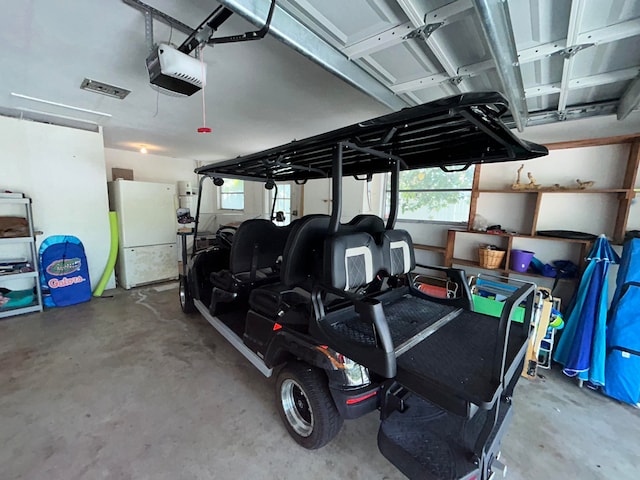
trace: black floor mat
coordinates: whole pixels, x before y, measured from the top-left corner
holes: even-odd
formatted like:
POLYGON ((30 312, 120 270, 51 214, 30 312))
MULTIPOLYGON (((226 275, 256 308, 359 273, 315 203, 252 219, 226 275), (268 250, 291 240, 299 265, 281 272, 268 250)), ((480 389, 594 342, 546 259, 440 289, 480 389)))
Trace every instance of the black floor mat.
MULTIPOLYGON (((480 314, 466 311, 402 355, 397 359, 398 371, 397 380, 420 393, 420 386, 425 389, 438 385, 455 395, 480 406, 494 401, 499 385, 492 381, 491 377, 497 340, 497 330, 499 319, 480 314)), ((508 369, 524 345, 526 340, 522 335, 522 325, 513 323, 508 340, 507 360, 506 364, 508 369)))
MULTIPOLYGON (((426 301, 409 295, 406 295, 385 304, 383 307, 395 348, 400 345, 457 308, 426 301)), ((331 325, 335 332, 353 341, 367 345, 375 345, 374 331, 371 324, 362 321, 353 311, 350 315, 344 315, 331 325)))
MULTIPOLYGON (((434 479, 458 479, 472 472, 477 468, 472 462, 472 452, 479 433, 486 418, 487 412, 481 412, 470 420, 449 413, 430 403, 413 395, 406 402, 408 408, 405 413, 396 412, 382 422, 378 436, 378 442, 381 452, 397 467, 410 478, 434 479)), ((499 417, 487 443, 488 447, 496 440, 501 440, 496 435, 504 433, 504 422, 511 407, 502 403, 499 417)))

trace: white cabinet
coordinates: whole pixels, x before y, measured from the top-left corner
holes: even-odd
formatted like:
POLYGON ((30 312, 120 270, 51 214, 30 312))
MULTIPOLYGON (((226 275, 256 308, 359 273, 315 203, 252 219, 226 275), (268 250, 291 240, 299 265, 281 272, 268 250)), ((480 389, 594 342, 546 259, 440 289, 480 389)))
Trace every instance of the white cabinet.
POLYGON ((0 215, 23 216, 28 222, 28 236, 18 237, 0 237, 0 265, 22 267, 12 270, 7 268, 0 271, 0 286, 14 292, 32 290, 33 296, 20 299, 12 298, 10 302, 0 307, 0 318, 31 312, 42 311, 42 299, 39 278, 38 256, 36 250, 30 198, 0 198, 0 215), (28 304, 23 303, 31 298, 28 304), (26 263, 27 267, 22 266, 26 263))

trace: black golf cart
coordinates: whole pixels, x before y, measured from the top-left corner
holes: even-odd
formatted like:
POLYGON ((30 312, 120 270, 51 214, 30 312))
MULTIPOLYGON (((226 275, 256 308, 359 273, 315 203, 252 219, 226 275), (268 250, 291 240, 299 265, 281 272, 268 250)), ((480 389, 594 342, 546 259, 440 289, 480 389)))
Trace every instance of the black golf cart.
POLYGON ((285 180, 303 184, 309 179, 332 178, 333 192, 332 215, 306 215, 283 228, 263 219, 246 220, 237 229, 224 227, 217 232, 215 245, 191 254, 179 287, 183 311, 198 311, 267 377, 277 371, 276 394, 278 409, 288 431, 299 444, 310 449, 322 447, 337 435, 344 421, 378 410, 380 417, 378 444, 382 454, 409 478, 446 479, 487 479, 503 467, 498 458, 500 442, 511 414, 511 396, 523 365, 535 295, 534 285, 525 284, 506 300, 500 319, 476 313, 463 270, 431 267, 457 286, 457 298, 433 298, 416 287, 413 271, 416 267, 412 239, 406 231, 395 229, 400 171, 425 167, 466 168, 471 164, 523 160, 548 154, 544 147, 517 139, 499 119, 508 109, 503 97, 491 92, 454 96, 271 149, 199 168, 200 186, 208 179, 221 186, 224 177, 263 182, 268 189, 285 180), (343 175, 365 180, 379 172, 391 172, 391 210, 386 222, 374 215, 361 215, 341 224, 343 175), (525 306, 525 323, 512 323, 510 318, 518 305, 525 306))

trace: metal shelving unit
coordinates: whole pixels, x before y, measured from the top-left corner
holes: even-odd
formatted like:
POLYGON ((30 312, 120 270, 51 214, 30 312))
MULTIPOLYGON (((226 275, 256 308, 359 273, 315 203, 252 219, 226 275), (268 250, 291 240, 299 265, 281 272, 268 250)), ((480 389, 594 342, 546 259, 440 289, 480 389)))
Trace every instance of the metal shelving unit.
POLYGON ((39 268, 38 255, 36 250, 35 235, 30 198, 0 198, 0 207, 11 205, 23 205, 24 207, 29 229, 29 236, 23 237, 16 237, 0 238, 0 247, 7 245, 27 244, 28 250, 28 260, 33 267, 33 271, 12 273, 0 275, 0 285, 6 288, 10 288, 11 282, 30 278, 33 279, 35 293, 34 300, 31 304, 25 306, 10 308, 0 307, 0 318, 3 318, 20 314, 42 311, 42 299, 41 288, 39 278, 39 268))

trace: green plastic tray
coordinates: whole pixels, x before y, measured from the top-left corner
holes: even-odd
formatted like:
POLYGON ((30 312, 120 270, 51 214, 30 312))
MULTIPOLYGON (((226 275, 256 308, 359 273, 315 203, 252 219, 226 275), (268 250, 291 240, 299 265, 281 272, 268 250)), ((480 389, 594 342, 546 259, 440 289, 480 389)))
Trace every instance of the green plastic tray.
MULTIPOLYGON (((480 296, 473 294, 474 308, 476 312, 495 317, 500 317, 504 306, 504 303, 493 299, 480 296)), ((525 310, 524 307, 519 306, 515 310, 512 321, 523 323, 525 310)))

